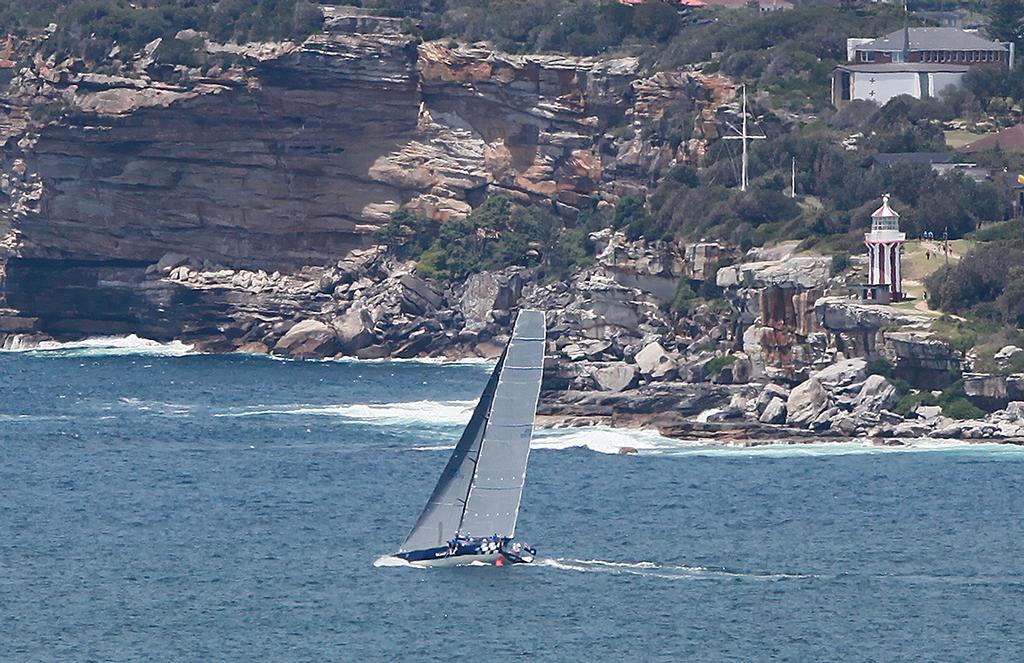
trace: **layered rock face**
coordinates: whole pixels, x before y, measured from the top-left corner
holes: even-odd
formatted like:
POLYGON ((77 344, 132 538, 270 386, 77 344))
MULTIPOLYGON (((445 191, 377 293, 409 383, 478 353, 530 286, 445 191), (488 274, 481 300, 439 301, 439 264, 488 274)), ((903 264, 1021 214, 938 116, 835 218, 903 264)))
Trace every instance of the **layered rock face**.
POLYGON ((673 148, 636 137, 620 141, 606 132, 612 125, 631 120, 637 127, 657 120, 668 106, 685 102, 708 128, 732 93, 731 87, 696 74, 675 71, 642 78, 636 61, 507 55, 482 47, 419 42, 401 31, 401 21, 328 11, 324 31, 300 43, 227 46, 206 42, 210 53, 231 53, 245 61, 245 68, 188 70, 170 78, 151 60, 160 45, 152 44, 127 76, 84 72, 80 62, 56 62, 36 56, 10 82, 2 108, 3 154, 0 208, 5 303, 49 333, 65 336, 135 330, 163 338, 209 322, 209 308, 229 312, 245 294, 196 289, 187 280, 152 282, 152 267, 167 254, 187 255, 193 271, 213 273, 224 269, 296 273, 309 266, 331 266, 353 249, 372 244, 372 233, 400 204, 439 220, 465 215, 491 191, 553 204, 568 215, 595 197, 613 201, 620 191, 642 191, 657 171, 677 161, 701 157, 701 140, 673 148), (27 117, 45 106, 63 106, 63 116, 38 128, 27 117))

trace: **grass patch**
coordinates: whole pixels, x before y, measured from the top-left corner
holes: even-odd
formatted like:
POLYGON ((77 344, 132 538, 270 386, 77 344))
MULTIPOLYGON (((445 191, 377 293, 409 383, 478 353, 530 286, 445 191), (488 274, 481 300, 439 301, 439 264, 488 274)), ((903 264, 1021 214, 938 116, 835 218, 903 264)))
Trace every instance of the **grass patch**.
POLYGON ((955 149, 968 144, 983 137, 988 134, 975 133, 963 130, 944 131, 946 144, 951 148, 955 149))

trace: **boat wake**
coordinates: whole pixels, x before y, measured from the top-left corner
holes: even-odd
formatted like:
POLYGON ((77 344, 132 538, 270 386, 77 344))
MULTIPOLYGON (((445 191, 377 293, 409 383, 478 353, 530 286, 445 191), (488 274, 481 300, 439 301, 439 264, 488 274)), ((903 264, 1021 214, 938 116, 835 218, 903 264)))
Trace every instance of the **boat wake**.
POLYGON ((816 578, 817 576, 809 574, 748 572, 699 566, 658 564, 650 561, 624 562, 590 559, 556 558, 537 559, 536 566, 560 570, 587 573, 600 573, 639 576, 675 580, 701 580, 742 579, 756 581, 774 581, 816 578))
POLYGON ((160 342, 133 335, 125 336, 96 337, 72 342, 44 341, 37 343, 23 343, 16 337, 7 340, 0 352, 14 352, 35 354, 54 357, 94 357, 139 355, 148 356, 183 356, 193 353, 193 346, 178 341, 160 342))

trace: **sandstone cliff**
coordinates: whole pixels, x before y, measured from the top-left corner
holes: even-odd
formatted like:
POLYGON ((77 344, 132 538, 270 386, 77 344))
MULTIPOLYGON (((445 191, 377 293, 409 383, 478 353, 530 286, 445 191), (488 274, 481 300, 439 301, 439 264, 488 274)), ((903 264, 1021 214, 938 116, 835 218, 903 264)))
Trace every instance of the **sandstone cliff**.
POLYGON ((237 58, 237 67, 169 68, 153 60, 161 45, 155 41, 115 74, 94 73, 79 61, 43 59, 38 43, 25 42, 0 106, 3 147, 0 206, 5 304, 49 334, 65 336, 138 330, 164 339, 210 323, 210 310, 229 311, 242 295, 198 290, 188 282, 147 278, 146 272, 167 254, 186 255, 200 270, 241 269, 288 274, 335 263, 353 249, 371 245, 373 232, 401 204, 439 220, 465 214, 491 191, 552 205, 568 215, 595 199, 613 202, 619 193, 642 191, 663 168, 703 154, 700 138, 674 148, 638 131, 616 138, 613 126, 649 126, 671 105, 686 104, 699 127, 711 127, 733 92, 726 82, 683 71, 644 75, 635 59, 604 60, 555 56, 511 56, 480 45, 425 42, 403 33, 401 21, 331 11, 322 32, 300 43, 225 45, 206 42, 208 52, 237 58))

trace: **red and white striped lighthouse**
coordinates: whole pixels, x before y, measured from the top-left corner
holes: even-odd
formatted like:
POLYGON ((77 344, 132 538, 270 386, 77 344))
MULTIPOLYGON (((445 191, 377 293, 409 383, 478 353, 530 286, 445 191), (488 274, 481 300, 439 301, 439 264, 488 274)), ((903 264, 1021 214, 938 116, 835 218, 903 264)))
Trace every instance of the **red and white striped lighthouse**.
POLYGON ((888 286, 891 301, 899 301, 903 298, 901 264, 902 247, 906 238, 905 234, 899 231, 899 215, 888 206, 889 194, 884 194, 882 206, 872 214, 871 232, 865 234, 865 241, 869 255, 869 286, 888 286))

